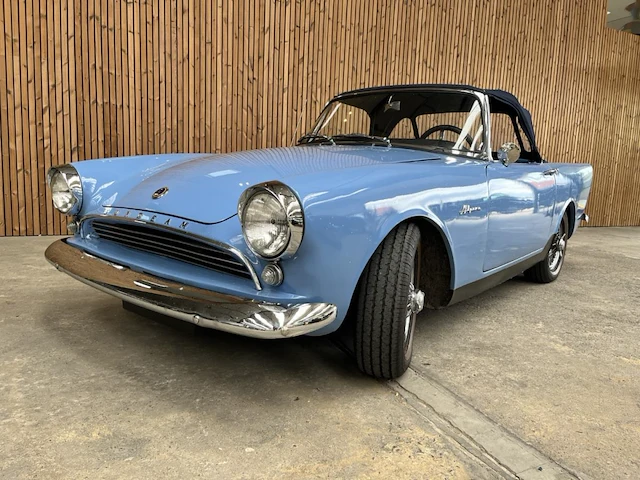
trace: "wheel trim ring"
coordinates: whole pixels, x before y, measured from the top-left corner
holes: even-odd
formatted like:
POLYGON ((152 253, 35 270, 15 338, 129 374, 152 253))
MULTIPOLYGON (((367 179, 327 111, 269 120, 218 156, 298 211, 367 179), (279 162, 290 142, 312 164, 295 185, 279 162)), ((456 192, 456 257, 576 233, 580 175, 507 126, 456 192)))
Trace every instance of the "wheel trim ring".
POLYGON ((561 224, 560 228, 549 251, 548 258, 548 267, 551 274, 556 275, 560 270, 563 263, 566 250, 567 236, 564 230, 564 224, 561 224))
POLYGON ((408 302, 406 309, 406 314, 404 326, 404 336, 405 352, 407 348, 407 344, 410 334, 411 324, 416 314, 413 313, 412 304, 411 298, 415 291, 414 281, 415 277, 415 271, 416 270, 412 269, 411 274, 411 278, 409 286, 408 302))
POLYGON ((417 290, 415 286, 416 272, 419 267, 419 249, 418 249, 415 256, 410 278, 409 288, 404 327, 403 332, 404 337, 403 348, 405 357, 406 359, 412 348, 413 339, 415 328, 415 324, 418 313, 414 313, 412 306, 412 298, 417 290))

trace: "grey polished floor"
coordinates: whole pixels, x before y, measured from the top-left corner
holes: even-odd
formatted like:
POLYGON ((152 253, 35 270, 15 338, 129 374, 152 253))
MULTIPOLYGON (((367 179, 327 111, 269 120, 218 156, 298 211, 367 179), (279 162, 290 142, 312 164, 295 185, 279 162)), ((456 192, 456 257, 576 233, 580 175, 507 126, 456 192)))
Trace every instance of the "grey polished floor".
POLYGON ((640 228, 581 228, 569 242, 566 261, 559 280, 547 285, 538 285, 516 278, 477 297, 447 309, 423 314, 417 330, 413 367, 455 392, 494 421, 583 478, 604 479, 640 479, 640 228))
MULTIPOLYGON (((192 478, 490 478, 510 475, 488 466, 461 445, 426 409, 417 411, 389 385, 361 376, 350 359, 326 339, 301 338, 282 341, 260 341, 157 322, 121 309, 120 302, 56 272, 41 255, 52 238, 0 238, 0 269, 3 279, 0 306, 0 478, 192 478)), ((446 388, 454 396, 575 475, 585 478, 640 478, 640 229, 590 229, 581 229, 570 242, 566 265, 559 282, 541 287, 516 279, 459 305, 420 316, 415 343, 413 370, 446 388)))
POLYGON ((215 332, 187 329, 150 320, 122 309, 120 302, 58 272, 43 259, 43 251, 53 238, 0 238, 0 268, 4 280, 0 298, 0 478, 183 478, 257 479, 346 478, 491 478, 495 475, 437 431, 386 385, 361 375, 351 360, 327 339, 300 338, 281 341, 261 341, 215 332))

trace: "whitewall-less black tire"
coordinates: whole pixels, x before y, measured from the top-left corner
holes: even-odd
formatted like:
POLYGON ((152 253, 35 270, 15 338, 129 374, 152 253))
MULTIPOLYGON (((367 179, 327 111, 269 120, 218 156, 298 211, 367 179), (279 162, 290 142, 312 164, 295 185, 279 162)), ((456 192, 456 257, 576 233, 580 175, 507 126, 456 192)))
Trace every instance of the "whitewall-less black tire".
POLYGON ((359 368, 365 373, 374 377, 388 379, 400 376, 408 369, 411 360, 416 316, 423 306, 425 296, 418 288, 420 257, 419 258, 420 231, 417 225, 408 223, 397 227, 391 232, 374 253, 361 277, 355 301, 355 355, 359 368))
POLYGON ((566 252, 568 237, 568 220, 565 214, 544 259, 524 272, 525 279, 538 283, 550 283, 557 279, 563 266, 566 252))

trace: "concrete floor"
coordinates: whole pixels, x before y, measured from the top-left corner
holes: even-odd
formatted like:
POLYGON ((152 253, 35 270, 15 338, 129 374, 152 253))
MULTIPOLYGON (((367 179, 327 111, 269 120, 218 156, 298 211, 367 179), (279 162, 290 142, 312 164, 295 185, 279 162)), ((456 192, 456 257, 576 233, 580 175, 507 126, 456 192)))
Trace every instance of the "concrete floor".
POLYGON ((263 478, 515 478, 510 463, 490 454, 496 438, 480 439, 463 430, 437 403, 448 397, 471 412, 466 425, 482 419, 548 462, 521 478, 640 478, 640 229, 581 229, 569 244, 569 255, 559 282, 538 286, 516 279, 457 306, 420 315, 410 382, 384 383, 361 376, 350 359, 329 340, 306 338, 266 342, 156 322, 123 310, 118 301, 56 272, 41 256, 52 238, 0 238, 0 271, 4 280, 0 301, 0 478, 155 478, 160 477, 263 478), (440 400, 429 397, 429 388, 440 389, 440 400))
POLYGON ((479 296, 445 310, 426 313, 418 324, 414 352, 413 367, 455 392, 489 417, 545 454, 584 478, 605 479, 640 479, 640 228, 581 228, 569 242, 566 261, 559 280, 547 285, 531 284, 520 279, 514 279, 479 296))

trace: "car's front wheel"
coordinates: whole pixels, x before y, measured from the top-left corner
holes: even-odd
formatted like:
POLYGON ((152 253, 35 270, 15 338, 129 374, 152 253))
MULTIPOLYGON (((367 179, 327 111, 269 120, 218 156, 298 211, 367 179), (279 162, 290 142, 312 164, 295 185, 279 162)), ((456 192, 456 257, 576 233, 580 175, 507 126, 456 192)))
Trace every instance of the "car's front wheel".
POLYGON ((424 293, 419 290, 418 286, 420 275, 420 231, 416 224, 402 224, 392 231, 377 249, 368 264, 360 280, 355 306, 355 354, 359 368, 365 373, 374 377, 388 379, 400 376, 408 369, 411 360, 416 316, 424 307, 424 293))

